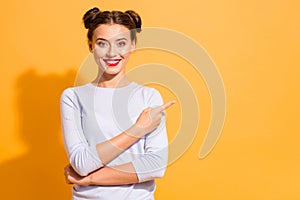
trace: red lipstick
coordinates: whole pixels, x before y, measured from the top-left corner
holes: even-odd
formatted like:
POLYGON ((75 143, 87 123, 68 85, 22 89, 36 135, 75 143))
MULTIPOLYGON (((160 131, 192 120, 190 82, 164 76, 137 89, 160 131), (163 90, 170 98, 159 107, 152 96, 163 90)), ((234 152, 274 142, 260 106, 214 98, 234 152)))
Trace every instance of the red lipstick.
POLYGON ((110 67, 114 67, 118 65, 121 60, 122 59, 103 59, 107 66, 108 65, 110 67))

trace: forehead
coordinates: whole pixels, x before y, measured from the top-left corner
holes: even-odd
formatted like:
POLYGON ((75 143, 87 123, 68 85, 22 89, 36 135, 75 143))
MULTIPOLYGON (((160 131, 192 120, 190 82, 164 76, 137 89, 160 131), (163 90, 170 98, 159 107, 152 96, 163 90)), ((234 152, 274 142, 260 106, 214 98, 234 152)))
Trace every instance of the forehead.
POLYGON ((116 24, 102 24, 95 29, 93 35, 93 39, 95 40, 98 38, 102 38, 108 40, 112 40, 117 39, 121 37, 130 38, 130 32, 128 28, 122 25, 116 24))

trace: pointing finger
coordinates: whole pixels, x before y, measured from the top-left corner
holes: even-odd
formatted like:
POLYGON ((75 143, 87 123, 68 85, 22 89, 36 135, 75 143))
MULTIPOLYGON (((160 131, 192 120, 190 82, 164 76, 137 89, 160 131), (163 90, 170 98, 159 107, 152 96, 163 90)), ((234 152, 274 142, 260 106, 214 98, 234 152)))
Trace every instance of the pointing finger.
POLYGON ((161 111, 165 110, 166 109, 172 105, 177 101, 174 100, 172 101, 170 101, 161 106, 161 111))

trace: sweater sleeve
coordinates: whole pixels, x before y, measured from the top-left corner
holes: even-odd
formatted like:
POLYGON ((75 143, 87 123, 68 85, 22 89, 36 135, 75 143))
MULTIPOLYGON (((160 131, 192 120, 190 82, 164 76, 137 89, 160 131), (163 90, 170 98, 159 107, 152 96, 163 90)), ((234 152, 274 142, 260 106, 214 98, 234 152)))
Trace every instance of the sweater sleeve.
POLYGON ((79 175, 84 176, 101 167, 102 167, 102 162, 101 162, 96 150, 96 147, 89 146, 89 145, 84 135, 81 124, 81 118, 80 105, 73 89, 74 88, 69 88, 64 90, 61 96, 60 101, 60 108, 62 125, 63 135, 64 142, 68 157, 69 161, 73 168, 79 175))
MULTIPOLYGON (((168 161, 168 140, 166 130, 165 119, 165 115, 163 111, 163 114, 160 125, 156 129, 150 133, 146 135, 145 140, 145 144, 144 148, 146 152, 138 158, 132 161, 134 167, 138 176, 139 182, 144 182, 149 180, 153 180, 155 178, 160 178, 164 175, 168 161)), ((163 101, 161 95, 157 90, 153 89, 153 92, 149 100, 149 106, 154 107, 163 105, 163 101)))

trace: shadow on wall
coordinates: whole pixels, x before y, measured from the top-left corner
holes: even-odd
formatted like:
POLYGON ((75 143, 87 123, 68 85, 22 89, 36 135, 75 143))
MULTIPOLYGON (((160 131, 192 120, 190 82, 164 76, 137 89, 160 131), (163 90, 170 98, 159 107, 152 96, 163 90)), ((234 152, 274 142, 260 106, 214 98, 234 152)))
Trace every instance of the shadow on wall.
POLYGON ((24 155, 0 166, 1 178, 1 186, 0 190, 1 199, 12 200, 64 200, 71 199, 71 186, 65 183, 63 173, 63 169, 67 162, 67 157, 62 143, 61 128, 59 105, 59 99, 62 92, 65 88, 72 86, 76 75, 75 71, 68 71, 67 73, 60 75, 55 74, 41 75, 34 70, 29 70, 24 73, 17 79, 15 87, 16 94, 15 98, 16 100, 18 128, 18 135, 28 148, 28 152, 24 155))

